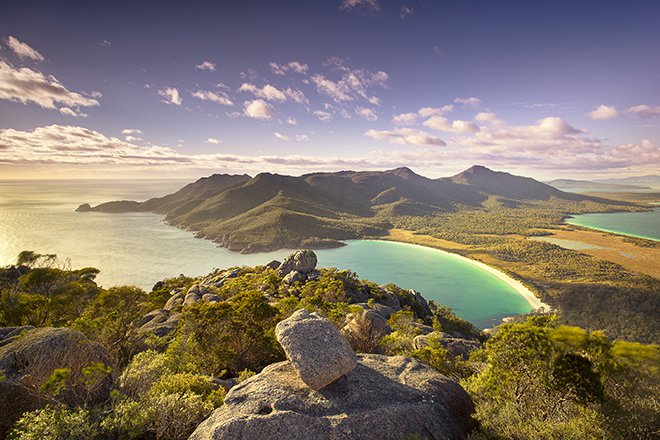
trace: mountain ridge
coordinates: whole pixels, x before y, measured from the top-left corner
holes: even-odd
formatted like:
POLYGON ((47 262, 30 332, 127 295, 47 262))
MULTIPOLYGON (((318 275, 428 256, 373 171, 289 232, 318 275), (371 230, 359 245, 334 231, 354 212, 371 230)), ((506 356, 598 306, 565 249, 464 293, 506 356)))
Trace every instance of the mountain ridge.
POLYGON ((317 248, 341 246, 343 240, 385 235, 392 226, 393 219, 409 216, 423 216, 466 209, 481 209, 497 207, 517 207, 532 203, 604 201, 586 196, 565 192, 530 178, 492 170, 476 164, 455 176, 432 179, 419 175, 406 166, 384 171, 355 171, 321 172, 292 176, 261 172, 257 176, 217 174, 192 182, 174 193, 142 202, 118 201, 103 203, 94 207, 84 204, 76 210, 83 212, 152 212, 164 215, 167 223, 195 232, 197 237, 210 239, 231 250, 249 252, 301 247, 317 248))

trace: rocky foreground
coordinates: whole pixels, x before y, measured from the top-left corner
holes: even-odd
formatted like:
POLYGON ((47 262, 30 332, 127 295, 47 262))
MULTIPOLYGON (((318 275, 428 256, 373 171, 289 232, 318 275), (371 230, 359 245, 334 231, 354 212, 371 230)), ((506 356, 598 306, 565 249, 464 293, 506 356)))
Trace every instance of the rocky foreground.
POLYGON ((403 438, 454 439, 463 438, 475 425, 471 417, 474 407, 469 395, 455 382, 416 360, 400 356, 357 355, 335 327, 327 320, 314 313, 302 309, 278 324, 276 334, 285 351, 288 360, 270 365, 259 374, 232 388, 226 396, 224 405, 213 413, 191 436, 190 440, 230 439, 253 440, 281 439, 300 440, 314 438, 322 440, 357 439, 399 439, 403 438))

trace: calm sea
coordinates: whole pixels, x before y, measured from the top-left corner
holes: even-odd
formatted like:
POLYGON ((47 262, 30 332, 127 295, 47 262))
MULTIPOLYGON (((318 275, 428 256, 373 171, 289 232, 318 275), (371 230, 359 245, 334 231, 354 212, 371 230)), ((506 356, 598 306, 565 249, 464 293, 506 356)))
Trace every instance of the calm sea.
MULTIPOLYGON (((149 289, 158 280, 180 274, 194 276, 206 274, 216 267, 265 264, 273 259, 280 259, 289 254, 290 250, 244 255, 218 248, 213 242, 194 238, 192 233, 164 224, 159 215, 144 213, 108 214, 74 212, 80 203, 95 204, 111 200, 140 200, 171 193, 188 182, 182 181, 97 181, 0 181, 0 265, 13 264, 19 252, 23 250, 57 254, 61 259, 69 259, 72 267, 92 266, 102 270, 97 279, 102 286, 130 284, 149 289)), ((427 298, 452 307, 457 314, 481 327, 490 326, 496 319, 530 310, 528 303, 509 286, 493 275, 459 259, 428 248, 389 242, 355 240, 342 248, 318 251, 319 266, 351 269, 362 277, 380 283, 394 282, 402 287, 417 289, 427 298)))
POLYGON ((583 214, 574 216, 566 220, 567 223, 579 226, 620 234, 660 241, 660 207, 647 212, 629 212, 583 214))

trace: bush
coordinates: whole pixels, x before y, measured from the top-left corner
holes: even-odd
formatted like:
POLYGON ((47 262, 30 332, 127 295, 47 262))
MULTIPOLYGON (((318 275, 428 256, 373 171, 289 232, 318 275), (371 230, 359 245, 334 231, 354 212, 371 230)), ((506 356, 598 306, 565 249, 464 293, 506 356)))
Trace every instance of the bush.
POLYGON ((147 393, 153 384, 157 382, 164 376, 173 373, 172 369, 168 366, 168 360, 165 355, 152 350, 149 350, 136 355, 122 373, 119 379, 120 390, 125 394, 133 398, 137 398, 147 393))
POLYGON ((274 328, 279 316, 278 310, 269 304, 267 299, 259 292, 244 292, 222 302, 212 304, 200 302, 189 307, 183 312, 177 337, 168 349, 167 354, 177 365, 181 365, 185 371, 198 372, 216 377, 226 376, 235 377, 243 370, 259 371, 269 364, 283 359, 283 353, 274 336, 274 328))
POLYGON ((98 423, 94 421, 89 411, 81 408, 71 409, 61 406, 47 406, 46 408, 26 413, 17 421, 9 438, 19 440, 87 440, 95 438, 98 434, 99 430, 98 423))

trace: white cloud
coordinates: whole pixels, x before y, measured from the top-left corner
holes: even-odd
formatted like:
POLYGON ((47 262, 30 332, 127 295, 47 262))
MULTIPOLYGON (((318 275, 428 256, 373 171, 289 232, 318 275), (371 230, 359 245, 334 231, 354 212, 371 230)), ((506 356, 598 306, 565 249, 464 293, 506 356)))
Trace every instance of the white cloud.
POLYGON ((442 115, 454 111, 454 105, 445 105, 439 108, 433 107, 423 107, 418 110, 418 115, 425 118, 436 115, 442 115))
POLYGON ((650 140, 646 139, 642 139, 638 144, 628 144, 620 145, 612 149, 611 155, 617 157, 630 160, 636 163, 649 165, 657 170, 660 163, 660 147, 655 144, 650 140))
POLYGON ((288 98, 299 104, 309 104, 309 100, 306 97, 302 91, 295 89, 288 88, 284 90, 284 92, 288 98))
POLYGON ((250 101, 244 101, 244 114, 249 117, 252 118, 264 120, 270 120, 274 116, 275 112, 274 108, 269 104, 261 99, 258 99, 250 101))
POLYGON ((474 119, 479 122, 481 122, 493 125, 499 125, 503 124, 503 121, 499 119, 499 118, 495 113, 489 112, 480 112, 475 115, 474 119))
POLYGON ((374 95, 369 95, 369 89, 376 87, 385 87, 390 75, 383 71, 371 72, 364 69, 350 69, 344 66, 342 59, 331 59, 325 64, 343 72, 339 81, 334 81, 321 74, 316 74, 311 76, 311 81, 315 86, 319 94, 328 96, 338 103, 353 101, 360 98, 365 100, 373 105, 380 105, 380 99, 374 95))
POLYGON ((377 0, 341 0, 340 9, 347 10, 352 10, 356 9, 358 10, 362 10, 366 12, 376 12, 380 10, 379 1, 377 0))
POLYGON ((365 135, 377 139, 386 140, 395 144, 421 146, 403 151, 374 151, 362 157, 335 156, 273 155, 252 156, 220 153, 208 154, 183 154, 170 147, 150 145, 138 145, 82 127, 55 125, 36 128, 32 130, 0 129, 0 167, 10 173, 14 170, 56 173, 91 173, 135 171, 141 173, 166 171, 172 173, 182 170, 197 175, 201 172, 239 172, 256 173, 266 169, 276 172, 336 171, 342 169, 386 169, 404 165, 436 173, 440 169, 453 169, 479 162, 528 176, 531 171, 550 170, 554 174, 580 171, 584 175, 615 171, 621 174, 648 174, 656 171, 660 158, 660 148, 650 140, 644 139, 639 142, 615 146, 604 145, 600 140, 586 137, 583 131, 574 128, 560 118, 546 118, 527 126, 503 126, 497 129, 486 127, 478 134, 452 141, 452 145, 445 148, 436 148, 444 143, 430 134, 408 128, 386 131, 369 130, 365 135))
POLYGON ((261 88, 251 83, 243 83, 238 90, 241 92, 249 92, 255 95, 256 97, 265 99, 270 101, 285 102, 287 98, 299 104, 306 104, 309 102, 303 92, 299 90, 289 88, 281 90, 269 84, 267 84, 261 88))
POLYGON ((446 144, 443 140, 426 132, 409 128, 398 128, 393 130, 377 130, 371 129, 365 132, 365 136, 379 140, 387 140, 391 143, 402 145, 433 146, 445 146, 446 144))
POLYGON ((412 15, 414 11, 412 7, 406 6, 405 5, 401 7, 400 14, 401 19, 404 20, 409 16, 412 15))
POLYGON ((216 145, 221 143, 222 141, 218 139, 210 137, 206 139, 205 143, 212 144, 216 145))
POLYGON ((36 61, 40 62, 44 60, 44 57, 37 51, 27 44, 18 40, 18 39, 10 35, 6 40, 8 47, 22 60, 27 58, 36 61))
POLYGON ((258 78, 258 74, 256 70, 252 69, 247 69, 247 71, 244 71, 240 72, 239 76, 244 79, 253 80, 257 79, 258 78))
POLYGON ((57 110, 62 114, 75 117, 87 117, 88 115, 84 113, 77 111, 67 107, 61 107, 57 110))
POLYGON ((303 75, 307 73, 309 68, 307 64, 302 63, 298 61, 292 61, 286 64, 278 64, 274 62, 270 62, 269 65, 274 73, 278 75, 286 75, 287 71, 292 71, 303 75))
POLYGON ((35 128, 31 131, 23 131, 12 129, 6 129, 0 130, 0 143, 4 148, 0 150, 0 162, 7 163, 39 163, 48 164, 52 163, 75 164, 131 164, 160 165, 168 163, 174 164, 189 160, 169 148, 156 146, 144 147, 138 146, 114 137, 108 137, 98 132, 83 127, 54 125, 35 128))
POLYGON ((363 107, 358 107, 355 109, 355 113, 361 117, 369 121, 376 121, 378 118, 376 114, 372 109, 363 107))
POLYGON ((142 138, 134 136, 129 135, 124 137, 127 142, 131 142, 140 141, 142 140, 142 138))
POLYGON ((327 122, 331 120, 332 118, 332 114, 328 112, 319 110, 317 110, 312 113, 322 122, 327 122))
POLYGON ((55 109, 57 104, 66 107, 81 107, 98 106, 99 102, 95 99, 84 96, 79 93, 70 91, 53 76, 46 77, 43 73, 29 68, 16 68, 7 62, 0 60, 0 99, 20 102, 24 104, 34 103, 44 108, 55 109))
POLYGON ((443 116, 436 115, 423 122, 423 125, 440 131, 457 133, 474 132, 479 131, 479 127, 468 121, 458 120, 450 121, 443 116))
POLYGON ((481 104, 481 100, 478 98, 474 97, 470 97, 468 98, 458 98, 454 99, 454 102, 457 103, 464 105, 471 106, 476 106, 480 104, 481 104))
POLYGON ((137 134, 142 134, 143 132, 139 129, 123 129, 122 132, 122 134, 128 135, 137 134))
POLYGON ((588 114, 589 117, 594 120, 606 120, 611 119, 618 116, 618 112, 616 108, 612 106, 600 105, 590 112, 588 114))
MULTIPOLYGON (((136 145, 114 137, 108 137, 96 131, 81 127, 56 125, 50 125, 27 131, 11 129, 0 129, 0 165, 11 170, 17 165, 30 165, 39 169, 69 173, 91 171, 99 176, 99 171, 118 172, 135 170, 141 173, 184 170, 189 170, 194 173, 223 171, 228 172, 243 172, 256 173, 268 169, 280 172, 306 170, 328 170, 366 168, 391 168, 400 164, 400 158, 376 153, 373 158, 292 155, 280 156, 275 155, 253 156, 217 153, 209 154, 183 154, 170 147, 149 145, 145 146, 136 145)), ((302 141, 308 140, 304 135, 298 135, 295 140, 302 141)))
MULTIPOLYGON (((274 137, 278 140, 284 141, 287 142, 293 139, 290 137, 279 132, 274 132, 274 137)), ((304 134, 298 134, 293 137, 294 141, 300 142, 304 142, 309 140, 308 136, 304 134)))
POLYGON ((179 93, 178 89, 170 87, 165 87, 167 88, 160 89, 158 92, 159 95, 165 99, 161 101, 167 104, 171 104, 179 106, 183 103, 179 93))
POLYGON ((350 88, 344 83, 340 81, 336 83, 326 78, 321 74, 316 74, 311 77, 312 82, 314 83, 318 91, 330 97, 336 101, 351 101, 354 99, 351 95, 350 88))
POLYGON ((288 65, 289 69, 297 73, 302 74, 306 74, 308 70, 309 66, 306 64, 297 61, 293 61, 288 63, 288 65))
POLYGON ((397 125, 414 125, 417 121, 418 115, 415 113, 401 113, 403 114, 398 114, 393 117, 391 122, 397 125))
POLYGON ((455 140, 458 144, 469 147, 473 147, 482 155, 495 155, 499 157, 519 157, 521 161, 534 159, 545 160, 552 158, 553 162, 557 162, 556 156, 561 156, 568 160, 575 160, 578 155, 590 152, 597 155, 597 151, 602 147, 602 142, 597 139, 586 137, 584 130, 577 129, 558 117, 546 117, 530 125, 510 126, 504 123, 492 126, 482 125, 473 137, 466 137, 455 140))
POLYGON ((286 97, 285 93, 273 86, 269 84, 267 84, 261 88, 253 84, 249 83, 243 83, 238 90, 240 92, 249 92, 260 98, 266 99, 270 101, 275 101, 282 102, 286 101, 286 97))
POLYGON ((655 107, 644 104, 633 106, 627 109, 626 112, 635 114, 641 117, 646 118, 650 118, 660 116, 660 106, 655 106, 655 107))
POLYGON ((292 125, 297 125, 297 120, 293 117, 288 117, 286 120, 287 124, 292 125))
POLYGON ((206 91, 202 90, 198 90, 190 94, 196 98, 202 100, 214 102, 222 105, 229 106, 233 106, 234 104, 233 102, 226 93, 221 91, 219 92, 206 91))
POLYGON ((195 66, 196 69, 214 72, 216 71, 216 64, 210 61, 206 60, 201 63, 195 66))

